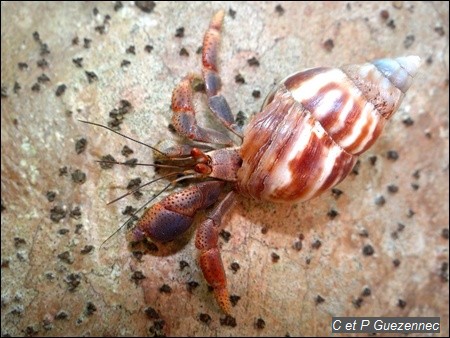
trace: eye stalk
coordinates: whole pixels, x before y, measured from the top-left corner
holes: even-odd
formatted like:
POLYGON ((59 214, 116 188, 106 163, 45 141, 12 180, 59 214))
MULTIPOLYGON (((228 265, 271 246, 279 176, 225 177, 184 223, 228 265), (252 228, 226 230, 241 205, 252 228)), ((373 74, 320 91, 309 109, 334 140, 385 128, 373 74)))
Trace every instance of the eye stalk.
POLYGON ((194 167, 195 172, 196 172, 202 175, 208 176, 212 171, 211 164, 211 160, 203 151, 198 148, 193 148, 191 151, 191 155, 196 162, 195 166, 194 167))
POLYGON ((212 168, 208 165, 203 163, 199 163, 195 165, 194 169, 196 172, 206 176, 210 174, 212 172, 212 168))
POLYGON ((191 151, 191 156, 195 159, 197 163, 206 163, 210 161, 209 157, 201 150, 198 148, 193 148, 191 151))

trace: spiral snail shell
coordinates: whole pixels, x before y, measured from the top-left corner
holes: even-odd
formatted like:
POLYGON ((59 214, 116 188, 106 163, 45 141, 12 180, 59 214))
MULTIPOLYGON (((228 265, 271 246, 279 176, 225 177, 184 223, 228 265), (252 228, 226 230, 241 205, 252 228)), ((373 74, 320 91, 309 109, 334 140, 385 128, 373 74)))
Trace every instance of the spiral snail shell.
POLYGON ((420 64, 420 58, 415 55, 393 59, 382 59, 360 65, 345 66, 340 69, 332 68, 314 68, 295 73, 282 80, 266 98, 261 112, 256 115, 247 127, 240 154, 243 161, 238 173, 238 189, 242 194, 258 199, 289 202, 307 200, 334 186, 345 178, 352 169, 358 156, 369 148, 379 136, 386 122, 398 108, 415 75, 420 64))

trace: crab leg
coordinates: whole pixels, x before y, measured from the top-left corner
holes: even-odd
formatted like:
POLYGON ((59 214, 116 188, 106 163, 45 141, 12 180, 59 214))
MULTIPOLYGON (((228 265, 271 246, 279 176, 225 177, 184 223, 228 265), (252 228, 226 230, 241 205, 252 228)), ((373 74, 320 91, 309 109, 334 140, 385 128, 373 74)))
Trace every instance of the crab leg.
POLYGON ((234 204, 235 200, 235 194, 232 190, 214 209, 207 217, 207 218, 199 227, 196 234, 196 246, 200 251, 200 266, 206 280, 213 288, 216 299, 223 311, 228 314, 231 312, 231 305, 227 288, 227 281, 218 245, 218 237, 221 226, 221 221, 223 217, 231 208, 234 204))
POLYGON ((222 190, 224 183, 220 181, 207 181, 187 188, 179 192, 173 193, 154 205, 147 209, 133 230, 132 235, 134 241, 140 241, 147 237, 157 242, 168 242, 173 240, 182 234, 192 225, 196 212, 214 204, 217 200, 222 190))
POLYGON ((224 15, 224 11, 223 10, 216 13, 212 19, 209 27, 204 36, 202 51, 202 71, 206 89, 206 93, 208 97, 208 104, 211 110, 224 125, 230 130, 241 137, 239 128, 236 124, 230 108, 224 96, 220 95, 221 81, 217 64, 217 58, 220 41, 222 24, 224 15))
POLYGON ((214 130, 200 127, 197 123, 193 101, 193 94, 192 83, 196 78, 194 74, 189 74, 182 79, 182 80, 175 88, 172 95, 172 108, 173 112, 172 121, 174 127, 180 135, 184 136, 195 141, 226 145, 232 145, 233 143, 231 139, 226 135, 214 130))

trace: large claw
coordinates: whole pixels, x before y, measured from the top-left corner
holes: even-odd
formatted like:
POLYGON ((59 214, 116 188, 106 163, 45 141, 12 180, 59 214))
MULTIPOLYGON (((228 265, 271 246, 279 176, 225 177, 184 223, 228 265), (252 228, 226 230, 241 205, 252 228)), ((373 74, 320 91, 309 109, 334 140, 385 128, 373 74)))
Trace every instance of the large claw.
POLYGON ((146 237, 158 242, 166 242, 171 241, 182 234, 192 225, 194 217, 197 211, 208 207, 216 202, 225 183, 218 181, 209 181, 200 183, 168 196, 148 209, 139 220, 133 232, 133 240, 138 241, 142 240, 146 237))

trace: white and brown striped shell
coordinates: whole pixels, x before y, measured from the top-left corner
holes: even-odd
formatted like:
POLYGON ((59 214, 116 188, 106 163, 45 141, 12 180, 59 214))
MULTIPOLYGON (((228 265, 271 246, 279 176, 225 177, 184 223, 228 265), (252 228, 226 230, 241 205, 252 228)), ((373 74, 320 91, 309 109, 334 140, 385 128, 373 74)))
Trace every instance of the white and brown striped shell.
POLYGON ((259 199, 281 202, 305 201, 332 187, 345 178, 352 169, 359 155, 365 151, 376 141, 386 122, 398 108, 416 73, 421 59, 415 55, 393 59, 383 59, 360 65, 351 65, 340 68, 315 68, 294 73, 282 81, 267 97, 260 113, 256 114, 246 129, 244 140, 240 150, 243 165, 238 171, 238 190, 244 195, 259 199))

